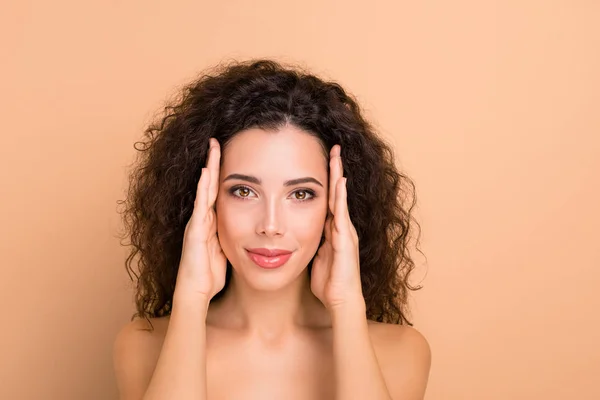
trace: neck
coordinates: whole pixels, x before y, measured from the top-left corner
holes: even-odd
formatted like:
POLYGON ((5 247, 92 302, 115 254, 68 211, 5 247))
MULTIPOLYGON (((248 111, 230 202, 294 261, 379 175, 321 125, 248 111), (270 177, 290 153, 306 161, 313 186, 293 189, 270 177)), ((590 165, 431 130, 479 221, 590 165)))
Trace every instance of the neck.
POLYGON ((228 287, 222 297, 217 303, 211 306, 213 313, 211 320, 217 325, 233 329, 242 330, 249 334, 258 336, 268 339, 275 339, 300 328, 320 328, 331 326, 331 320, 328 312, 324 306, 311 292, 308 271, 305 270, 298 278, 287 286, 275 291, 265 291, 257 290, 248 285, 233 271, 228 287))

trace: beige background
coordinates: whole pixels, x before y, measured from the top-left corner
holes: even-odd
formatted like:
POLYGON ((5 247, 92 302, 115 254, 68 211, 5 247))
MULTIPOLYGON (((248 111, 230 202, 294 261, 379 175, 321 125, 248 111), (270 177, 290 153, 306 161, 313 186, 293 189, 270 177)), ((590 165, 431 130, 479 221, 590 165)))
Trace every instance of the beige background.
POLYGON ((414 298, 414 322, 431 342, 433 362, 427 399, 545 399, 600 399, 599 297, 600 279, 600 138, 600 2, 592 0, 534 1, 368 1, 300 1, 41 1, 3 2, 0 13, 1 175, 0 299, 4 307, 0 343, 0 399, 115 399, 116 392, 111 363, 111 340, 133 311, 124 264, 125 251, 116 237, 120 225, 116 202, 124 196, 126 165, 133 159, 133 143, 167 96, 202 69, 224 59, 266 56, 306 65, 324 77, 336 79, 354 93, 385 136, 395 144, 401 165, 417 182, 423 249, 428 258, 419 257, 416 280, 425 286, 414 298))

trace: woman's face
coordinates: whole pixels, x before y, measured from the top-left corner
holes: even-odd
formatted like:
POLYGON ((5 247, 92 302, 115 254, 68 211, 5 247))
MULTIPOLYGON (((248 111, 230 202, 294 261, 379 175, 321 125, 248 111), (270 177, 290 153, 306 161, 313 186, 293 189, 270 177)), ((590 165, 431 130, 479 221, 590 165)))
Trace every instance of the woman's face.
POLYGON ((256 128, 243 131, 236 135, 223 150, 220 174, 219 191, 216 203, 219 240, 224 253, 234 268, 236 277, 243 280, 254 289, 271 291, 282 288, 294 281, 305 269, 318 249, 323 231, 328 205, 328 159, 318 139, 293 126, 287 126, 275 131, 267 131, 256 128), (289 260, 279 267, 267 268, 254 261, 255 256, 246 249, 279 249, 291 252, 289 260))

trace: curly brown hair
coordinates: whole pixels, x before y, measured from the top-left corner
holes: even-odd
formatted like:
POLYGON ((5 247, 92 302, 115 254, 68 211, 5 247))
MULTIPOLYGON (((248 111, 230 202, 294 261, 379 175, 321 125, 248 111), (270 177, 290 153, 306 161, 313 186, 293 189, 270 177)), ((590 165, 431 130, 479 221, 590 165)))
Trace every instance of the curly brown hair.
MULTIPOLYGON (((327 82, 298 67, 287 66, 272 60, 261 59, 221 64, 179 90, 179 97, 163 109, 164 113, 146 128, 143 141, 136 142, 134 148, 140 152, 130 174, 127 200, 117 202, 124 206, 123 220, 131 249, 124 264, 131 279, 137 278, 135 297, 136 311, 133 317, 155 318, 170 314, 186 224, 191 216, 201 169, 205 164, 211 136, 216 138, 223 147, 239 132, 249 128, 274 129, 291 124, 318 138, 328 151, 336 144, 341 144, 344 173, 347 178, 349 212, 359 238, 360 272, 368 319, 380 322, 413 325, 408 319, 408 295, 410 290, 419 290, 409 284, 409 276, 415 265, 409 253, 409 241, 414 238, 418 248, 420 227, 411 214, 416 202, 414 182, 396 168, 392 147, 379 137, 363 116, 355 99, 336 82, 327 82), (137 255, 139 274, 134 271, 133 264, 137 255), (412 235, 416 225, 418 236, 412 235)), ((225 288, 215 298, 227 290, 232 268, 229 262, 225 288)))

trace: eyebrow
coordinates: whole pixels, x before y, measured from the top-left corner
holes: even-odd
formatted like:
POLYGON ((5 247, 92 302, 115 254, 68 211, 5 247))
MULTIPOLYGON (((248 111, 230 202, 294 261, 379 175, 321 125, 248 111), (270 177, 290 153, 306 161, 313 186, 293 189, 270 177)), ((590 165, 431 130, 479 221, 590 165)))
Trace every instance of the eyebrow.
MULTIPOLYGON (((227 176, 224 180, 224 182, 226 181, 235 179, 247 181, 259 185, 263 184, 262 183, 261 179, 253 176, 241 174, 234 173, 227 176)), ((284 182, 284 186, 291 186, 303 183, 314 183, 322 187, 324 186, 316 179, 312 177, 304 177, 302 178, 288 180, 284 182)))

